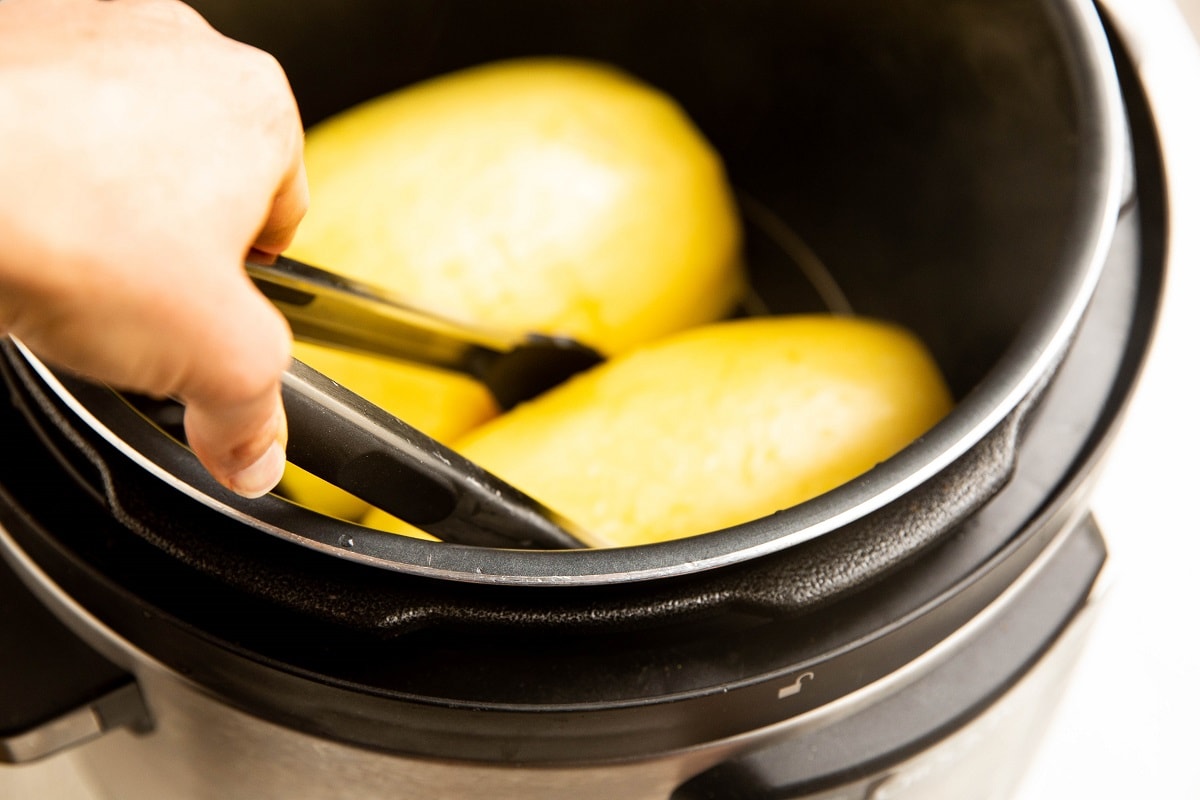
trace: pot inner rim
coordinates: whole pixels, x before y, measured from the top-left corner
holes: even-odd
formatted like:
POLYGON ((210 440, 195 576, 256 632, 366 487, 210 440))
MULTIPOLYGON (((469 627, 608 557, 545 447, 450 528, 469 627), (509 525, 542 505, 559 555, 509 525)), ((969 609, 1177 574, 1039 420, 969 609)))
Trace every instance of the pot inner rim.
POLYGON ((115 393, 82 384, 54 372, 18 343, 18 350, 39 379, 84 425, 148 473, 193 500, 267 534, 335 556, 394 571, 478 583, 525 585, 588 585, 651 580, 735 564, 807 542, 867 516, 907 494, 955 462, 1002 423, 1055 368, 1075 332, 1103 268, 1124 195, 1127 147, 1120 91, 1104 31, 1094 6, 1082 0, 1064 0, 1061 5, 1066 39, 1082 110, 1078 203, 1084 206, 1063 233, 1062 268, 1002 358, 941 423, 912 445, 868 473, 810 501, 762 519, 676 541, 614 549, 575 551, 518 551, 463 547, 397 536, 334 520, 275 498, 247 502, 217 487, 178 443, 139 418, 115 393))

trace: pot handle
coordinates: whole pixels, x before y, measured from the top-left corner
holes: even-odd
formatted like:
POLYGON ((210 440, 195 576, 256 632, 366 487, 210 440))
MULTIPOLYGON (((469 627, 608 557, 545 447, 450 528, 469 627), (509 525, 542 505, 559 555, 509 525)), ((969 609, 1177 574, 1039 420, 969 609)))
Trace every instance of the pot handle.
POLYGON ((96 652, 54 617, 24 585, 4 559, 0 557, 0 764, 28 763, 91 740, 111 730, 124 727, 140 731, 150 730, 151 723, 135 678, 96 652))

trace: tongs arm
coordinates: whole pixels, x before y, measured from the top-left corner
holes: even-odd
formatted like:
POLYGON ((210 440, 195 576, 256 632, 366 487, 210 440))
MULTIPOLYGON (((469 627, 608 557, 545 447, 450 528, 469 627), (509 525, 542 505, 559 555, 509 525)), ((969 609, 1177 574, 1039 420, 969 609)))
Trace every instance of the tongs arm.
POLYGON ((462 544, 514 548, 566 549, 587 547, 569 521, 470 461, 297 360, 283 378, 283 397, 290 430, 288 460, 444 541, 462 544))
POLYGON ((256 285, 284 314, 298 340, 405 361, 464 374, 479 380, 492 394, 502 408, 511 408, 603 360, 597 352, 569 338, 534 334, 513 334, 466 325, 411 307, 379 287, 367 285, 281 255, 272 265, 246 263, 246 270, 256 285))
POLYGON ((408 306, 379 287, 371 286, 284 256, 279 256, 272 265, 246 263, 247 272, 258 288, 284 312, 296 338, 470 374, 477 353, 513 348, 519 343, 516 337, 469 327, 408 306))

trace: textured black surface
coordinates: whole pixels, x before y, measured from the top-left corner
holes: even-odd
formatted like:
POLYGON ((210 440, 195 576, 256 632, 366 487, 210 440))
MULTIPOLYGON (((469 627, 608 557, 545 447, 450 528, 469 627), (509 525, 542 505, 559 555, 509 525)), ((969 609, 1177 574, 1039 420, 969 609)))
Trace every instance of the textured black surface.
MULTIPOLYGON (((45 433, 65 461, 83 460, 96 471, 90 483, 122 525, 183 563, 272 602, 362 630, 394 635, 431 624, 564 629, 625 629, 659 625, 730 610, 772 617, 806 612, 875 581, 949 532, 996 492, 1011 475, 1021 413, 1014 416, 952 466, 878 512, 801 545, 722 569, 657 581, 589 587, 487 587, 433 579, 403 580, 382 570, 351 564, 247 528, 244 524, 185 497, 167 484, 147 478, 142 468, 114 451, 34 385, 17 387, 26 392, 45 433)), ((282 515, 295 514, 297 523, 318 521, 359 550, 373 537, 383 537, 385 544, 414 544, 441 549, 448 546, 400 539, 309 514, 281 500, 270 502, 282 515)), ((493 553, 459 548, 467 557, 487 558, 493 553)), ((25 372, 18 355, 10 367, 25 372)), ((191 461, 180 447, 179 459, 191 461)))

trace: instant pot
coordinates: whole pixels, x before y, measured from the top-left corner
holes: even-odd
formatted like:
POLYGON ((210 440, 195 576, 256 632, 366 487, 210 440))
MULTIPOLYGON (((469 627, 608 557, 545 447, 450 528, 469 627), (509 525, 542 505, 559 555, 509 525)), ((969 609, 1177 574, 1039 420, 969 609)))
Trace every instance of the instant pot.
POLYGON ((1122 43, 1098 8, 1083 0, 653 1, 336 2, 234 4, 216 0, 194 4, 217 28, 276 54, 290 76, 307 123, 428 76, 504 57, 562 54, 613 62, 676 98, 720 151, 744 209, 752 284, 769 312, 850 311, 900 322, 923 337, 947 375, 958 405, 945 420, 892 459, 820 498, 735 527, 651 546, 579 551, 511 550, 408 539, 334 520, 275 496, 244 501, 211 483, 156 408, 50 368, 13 339, 4 343, 0 475, 0 761, 69 758, 98 798, 671 798, 998 798, 1010 795, 1085 640, 1107 551, 1087 498, 1135 383, 1155 324, 1166 262, 1168 199, 1154 116, 1122 43))

